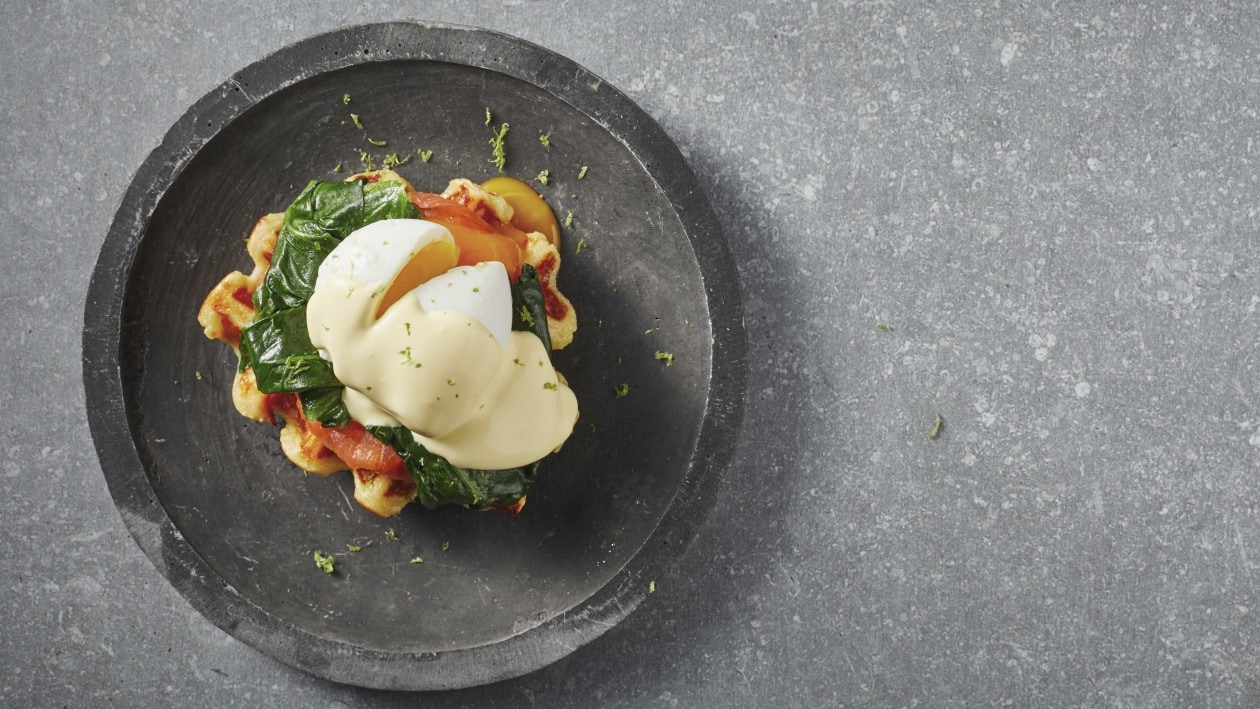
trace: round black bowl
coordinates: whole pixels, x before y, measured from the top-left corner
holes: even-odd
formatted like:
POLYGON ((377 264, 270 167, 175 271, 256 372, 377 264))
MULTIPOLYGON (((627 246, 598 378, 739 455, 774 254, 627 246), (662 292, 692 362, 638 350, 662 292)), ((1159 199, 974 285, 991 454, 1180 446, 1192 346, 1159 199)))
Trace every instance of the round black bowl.
POLYGON ((340 682, 395 689, 453 688, 495 681, 543 667, 599 635, 635 608, 693 539, 732 455, 743 410, 746 348, 736 270, 710 206, 682 156, 657 124, 622 93, 564 57, 519 39, 481 29, 413 23, 389 23, 348 28, 304 40, 250 66, 201 99, 178 121, 136 173, 107 236, 91 283, 84 325, 84 376, 91 429, 109 489, 130 532, 161 573, 204 615, 237 638, 292 666, 340 682), (259 216, 283 209, 310 179, 339 179, 360 165, 360 152, 411 158, 397 169, 421 189, 440 191, 453 176, 481 180, 493 175, 484 109, 509 125, 506 173, 528 180, 549 169, 549 184, 538 188, 562 218, 571 211, 574 223, 565 230, 560 284, 580 314, 576 341, 556 358, 579 398, 582 420, 562 452, 546 461, 523 513, 517 517, 453 508, 409 508, 396 518, 380 521, 353 503, 349 475, 307 479, 281 455, 275 429, 238 417, 229 399, 235 359, 227 346, 205 339, 194 317, 202 299, 221 276, 249 265, 242 240, 259 216), (335 553, 337 574, 325 575, 312 562, 314 549, 335 553), (658 350, 674 354, 672 366, 654 356, 658 350), (417 149, 434 151, 427 163, 417 149))

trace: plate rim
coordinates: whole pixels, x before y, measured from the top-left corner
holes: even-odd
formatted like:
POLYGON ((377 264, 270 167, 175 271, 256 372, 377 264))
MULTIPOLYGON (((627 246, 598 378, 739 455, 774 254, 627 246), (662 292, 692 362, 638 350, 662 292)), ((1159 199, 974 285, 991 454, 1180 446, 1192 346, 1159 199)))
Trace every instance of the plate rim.
POLYGON ((667 576, 690 546, 716 500, 720 482, 733 461, 744 413, 748 364, 741 292, 735 261, 712 206, 682 154, 658 123, 629 97, 581 65, 545 47, 505 33, 467 25, 406 20, 341 27, 294 42, 246 66, 193 103, 136 170, 114 216, 93 269, 83 314, 82 372, 89 429, 111 497, 129 533, 162 576, 204 617, 237 639, 272 658, 313 675, 341 683, 380 689, 434 690, 470 687, 524 675, 557 661, 620 622, 647 597, 649 581, 667 576), (122 313, 133 262, 155 207, 186 166, 217 133, 256 104, 300 81, 357 64, 398 61, 440 61, 498 72, 532 84, 583 113, 625 146, 667 197, 688 238, 699 265, 712 332, 712 362, 704 416, 688 471, 658 524, 640 548, 609 582, 569 611, 505 640, 470 648, 429 653, 385 652, 323 637, 280 619, 238 593, 187 543, 157 500, 135 442, 131 419, 127 414, 120 354, 122 313), (360 51, 370 41, 385 53, 360 51))

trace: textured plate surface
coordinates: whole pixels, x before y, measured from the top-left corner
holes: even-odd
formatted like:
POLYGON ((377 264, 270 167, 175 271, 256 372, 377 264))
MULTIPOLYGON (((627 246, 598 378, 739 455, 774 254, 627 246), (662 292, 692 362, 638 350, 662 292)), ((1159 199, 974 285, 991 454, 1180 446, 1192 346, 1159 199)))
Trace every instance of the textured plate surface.
POLYGON ((736 272, 710 207, 678 150, 652 119, 619 92, 564 57, 513 37, 471 28, 392 22, 351 28, 307 39, 251 65, 195 104, 142 165, 121 204, 94 274, 85 315, 84 375, 93 435, 114 500, 133 536, 163 574, 197 609, 233 635, 284 662, 332 680, 400 690, 463 687, 519 675, 556 660, 615 624, 636 606, 692 539, 734 447, 744 403, 745 345, 736 272), (225 345, 205 340, 194 317, 201 299, 225 273, 249 266, 242 239, 262 214, 283 209, 309 179, 337 179, 358 168, 363 150, 380 162, 389 152, 412 158, 397 169, 420 189, 439 192, 453 176, 482 180, 492 175, 485 107, 509 125, 507 173, 527 180, 549 169, 550 185, 538 187, 561 218, 572 211, 574 224, 565 231, 560 285, 580 313, 577 340, 556 358, 579 398, 583 418, 561 453, 546 462, 522 516, 412 507, 395 519, 379 521, 353 503, 350 477, 306 478, 280 454, 275 429, 239 418, 228 393, 236 359, 225 345), (310 558, 316 548, 337 554, 337 574, 323 575, 310 558), (672 367, 653 358, 658 349, 675 354, 672 367), (615 399, 613 389, 624 382, 631 394, 615 399), (416 157, 418 148, 434 152, 428 164, 416 157))

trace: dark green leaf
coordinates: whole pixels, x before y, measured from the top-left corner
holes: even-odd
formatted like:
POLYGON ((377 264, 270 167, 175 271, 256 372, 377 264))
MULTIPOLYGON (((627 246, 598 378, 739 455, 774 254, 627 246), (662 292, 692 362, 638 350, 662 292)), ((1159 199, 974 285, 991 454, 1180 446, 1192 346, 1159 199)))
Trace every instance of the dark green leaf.
POLYGON ((248 359, 253 367, 259 390, 265 393, 292 392, 341 385, 334 375, 331 363, 321 358, 310 340, 306 324, 306 310, 304 306, 284 311, 252 322, 243 330, 240 345, 243 359, 248 359))
POLYGON ((338 244, 339 240, 327 235, 285 234, 283 227, 269 268, 263 282, 253 295, 258 317, 265 317, 275 313, 303 306, 313 294, 319 265, 338 244))
POLYGON ((512 330, 532 332, 539 337, 549 354, 552 350, 547 321, 545 302, 536 270, 530 264, 524 264, 518 282, 511 287, 513 316, 512 330), (523 314, 528 312, 528 318, 523 314))
POLYGON ((496 471, 468 470, 453 465, 443 458, 433 454, 416 441, 410 431, 401 427, 386 427, 368 426, 368 430, 378 439, 392 446, 398 451, 417 483, 417 499, 424 507, 431 508, 444 504, 460 504, 479 509, 497 506, 510 506, 528 493, 536 478, 537 462, 525 467, 496 471))
POLYGON ((335 427, 344 425, 350 421, 350 415, 342 400, 342 393, 345 387, 339 386, 308 390, 300 393, 303 410, 307 418, 316 420, 322 425, 328 427, 335 427))
POLYGON ((363 196, 364 204, 360 222, 353 230, 382 219, 409 218, 420 218, 421 214, 411 203, 403 183, 391 181, 363 184, 363 196))

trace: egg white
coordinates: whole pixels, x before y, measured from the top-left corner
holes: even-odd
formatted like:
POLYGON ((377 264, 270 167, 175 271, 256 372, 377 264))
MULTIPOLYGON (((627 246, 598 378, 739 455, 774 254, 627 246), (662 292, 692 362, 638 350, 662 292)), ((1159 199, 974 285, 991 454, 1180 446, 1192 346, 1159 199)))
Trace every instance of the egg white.
MULTIPOLYGON (((338 277, 346 277, 372 288, 387 289, 407 264, 425 247, 438 242, 454 243, 450 232, 442 225, 418 219, 387 219, 372 223, 351 233, 329 254, 319 267, 315 286, 317 290, 338 277)), ((507 349, 512 317, 510 284, 505 267, 499 262, 487 262, 471 266, 455 267, 411 291, 406 297, 414 297, 425 312, 455 312, 465 314, 481 323, 495 338, 502 349, 507 349)), ((321 350, 320 355, 327 358, 327 353, 321 350)))
POLYGON ((414 289, 409 295, 416 298, 422 309, 428 312, 450 311, 465 314, 479 322, 493 334, 502 349, 507 350, 512 321, 510 284, 505 267, 500 262, 484 262, 473 266, 456 267, 414 289))
POLYGON ((438 242, 454 243, 452 235, 443 225, 416 219, 387 219, 374 222, 351 233, 324 259, 317 271, 316 289, 339 276, 346 276, 370 287, 388 286, 417 253, 429 245, 438 242))

